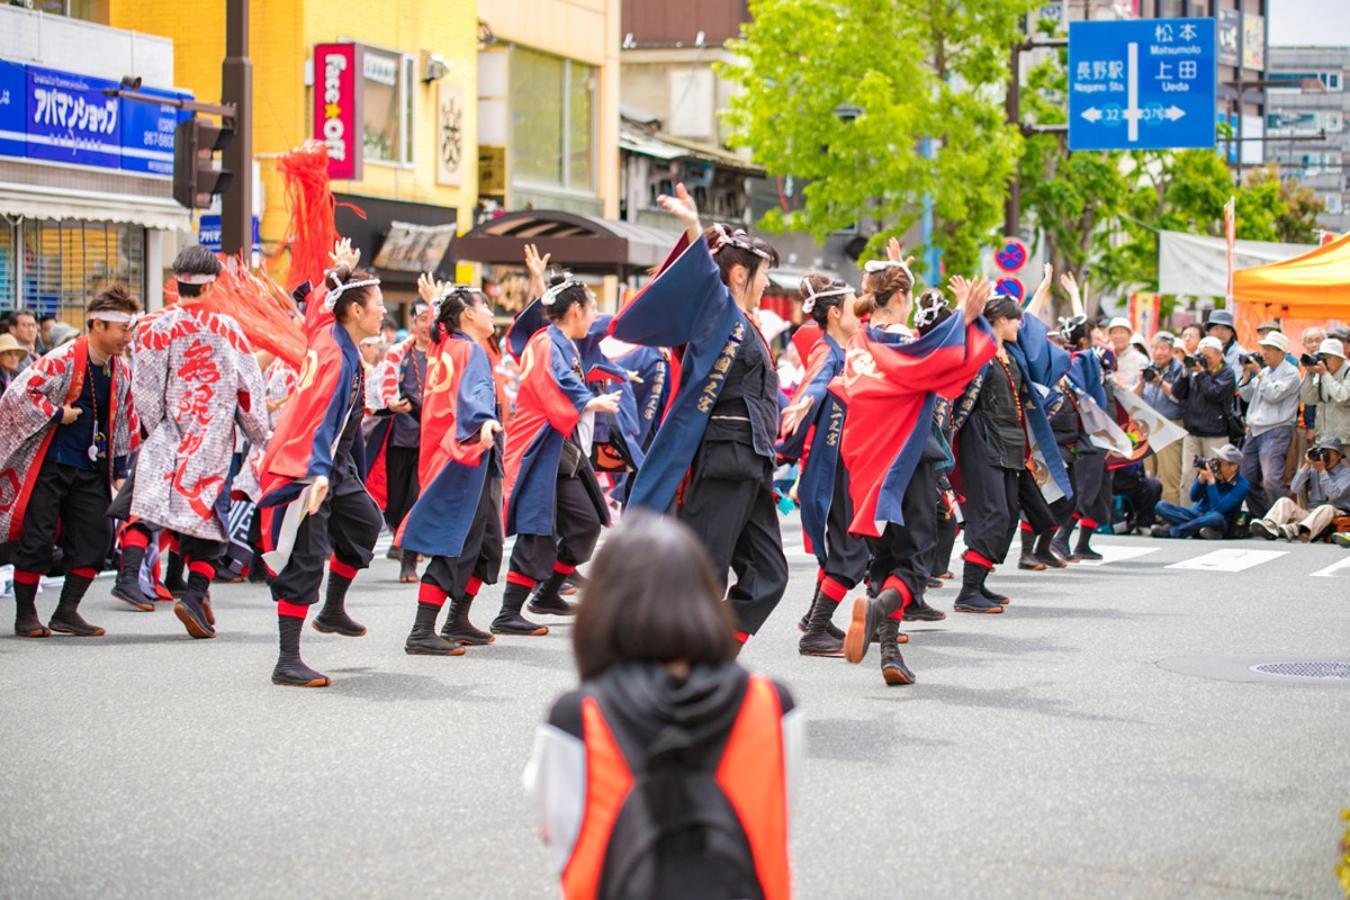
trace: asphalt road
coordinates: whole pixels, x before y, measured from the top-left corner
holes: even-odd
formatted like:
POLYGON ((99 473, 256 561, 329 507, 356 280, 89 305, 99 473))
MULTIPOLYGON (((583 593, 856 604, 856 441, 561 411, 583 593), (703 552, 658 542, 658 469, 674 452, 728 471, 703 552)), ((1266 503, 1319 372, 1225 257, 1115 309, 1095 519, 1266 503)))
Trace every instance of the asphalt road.
MULTIPOLYGON (((951 616, 943 623, 913 627, 905 654, 920 681, 910 688, 886 688, 873 652, 861 667, 796 655, 794 623, 808 602, 815 565, 801 553, 792 554, 793 582, 779 612, 742 655, 746 664, 787 681, 807 713, 810 746, 794 811, 795 880, 801 897, 1333 897, 1339 810, 1350 805, 1350 681, 1258 681, 1249 666, 1263 662, 1350 659, 1350 552, 1333 547, 1104 538, 1115 562, 1058 573, 999 573, 1014 602, 1005 616, 951 616)), ((328 690, 287 690, 269 685, 276 638, 272 604, 258 586, 216 586, 219 639, 192 642, 168 609, 137 614, 108 597, 109 580, 96 581, 83 612, 111 633, 101 640, 11 638, 0 639, 0 895, 7 897, 550 896, 554 883, 525 807, 519 778, 537 725, 551 698, 574 683, 567 624, 542 639, 509 639, 452 659, 406 657, 401 646, 413 616, 416 589, 396 584, 396 564, 381 560, 356 583, 351 610, 371 631, 356 641, 305 631, 305 658, 336 679, 328 690)), ((474 619, 485 626, 501 587, 487 590, 474 619)), ((950 611, 951 587, 933 593, 933 604, 950 611)), ((46 615, 57 593, 49 588, 38 602, 46 615)), ((788 546, 800 547, 796 526, 787 523, 788 546)))

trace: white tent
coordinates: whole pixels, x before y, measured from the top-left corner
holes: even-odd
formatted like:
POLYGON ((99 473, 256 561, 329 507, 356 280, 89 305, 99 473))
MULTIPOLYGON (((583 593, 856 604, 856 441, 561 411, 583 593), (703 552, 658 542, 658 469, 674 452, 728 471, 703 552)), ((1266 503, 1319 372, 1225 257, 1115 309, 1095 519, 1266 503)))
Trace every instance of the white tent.
MULTIPOLYGON (((1224 238, 1202 236, 1164 230, 1160 232, 1159 261, 1159 294, 1223 297, 1226 291, 1226 242, 1224 238)), ((1315 245, 1295 244, 1245 240, 1237 240, 1235 246, 1235 269, 1248 268, 1289 259, 1315 249, 1315 245)))

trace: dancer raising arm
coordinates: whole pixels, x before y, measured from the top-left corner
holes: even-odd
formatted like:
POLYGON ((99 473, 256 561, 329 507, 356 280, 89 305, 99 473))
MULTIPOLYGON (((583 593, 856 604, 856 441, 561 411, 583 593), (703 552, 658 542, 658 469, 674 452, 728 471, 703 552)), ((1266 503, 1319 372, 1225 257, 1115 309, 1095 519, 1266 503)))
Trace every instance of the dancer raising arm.
POLYGON ((683 223, 686 232, 655 278, 613 319, 610 334, 629 343, 680 349, 679 388, 638 472, 629 499, 629 506, 678 515, 693 529, 710 554, 717 579, 725 585, 730 569, 738 576, 727 595, 737 619, 737 639, 743 643, 762 626, 781 598, 788 578, 772 482, 779 414, 779 384, 769 350, 753 319, 778 254, 766 241, 716 225, 703 231, 694 201, 681 183, 674 197, 661 196, 660 205, 683 223))

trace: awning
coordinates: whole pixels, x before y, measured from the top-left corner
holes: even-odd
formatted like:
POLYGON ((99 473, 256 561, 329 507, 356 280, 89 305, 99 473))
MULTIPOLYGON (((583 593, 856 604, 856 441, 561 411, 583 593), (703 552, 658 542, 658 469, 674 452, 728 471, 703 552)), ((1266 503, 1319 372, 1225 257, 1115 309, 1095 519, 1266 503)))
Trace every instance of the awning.
POLYGON ((0 182, 0 214, 12 218, 97 221, 106 221, 130 224, 152 229, 190 231, 192 227, 190 213, 171 198, 109 193, 15 183, 0 182))
MULTIPOLYGON (((1163 230, 1160 234, 1158 267, 1159 271, 1159 294, 1223 297, 1226 293, 1227 279, 1227 252, 1225 239, 1163 230)), ((1291 258, 1313 249, 1312 245, 1240 240, 1235 243, 1235 268, 1240 269, 1291 258)))
POLYGON ((453 260, 516 266, 523 265, 525 244, 534 243, 541 254, 551 254, 552 263, 578 273, 626 275, 661 265, 679 238, 679 233, 648 226, 555 210, 529 210, 507 213, 482 224, 452 241, 450 253, 453 260))
POLYGON ((1234 292, 1237 303, 1237 319, 1240 333, 1264 319, 1278 318, 1284 321, 1286 332, 1292 334, 1294 321, 1322 324, 1331 319, 1350 320, 1350 233, 1296 257, 1265 265, 1238 270, 1234 275, 1234 292))

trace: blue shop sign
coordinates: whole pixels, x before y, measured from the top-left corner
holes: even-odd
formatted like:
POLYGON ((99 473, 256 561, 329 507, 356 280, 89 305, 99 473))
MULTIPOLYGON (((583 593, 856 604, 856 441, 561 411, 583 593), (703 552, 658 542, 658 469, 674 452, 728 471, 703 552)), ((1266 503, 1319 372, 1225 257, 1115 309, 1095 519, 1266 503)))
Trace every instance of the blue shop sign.
MULTIPOLYGON (((112 81, 0 60, 0 154, 77 165, 116 169, 162 176, 172 176, 174 127, 187 114, 173 107, 109 97, 102 91, 119 86, 112 81)), ((148 88, 140 92, 169 99, 190 98, 191 94, 148 88)))

